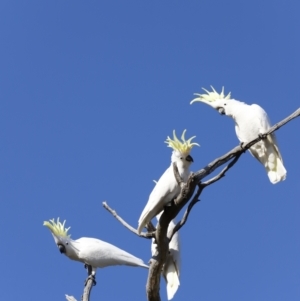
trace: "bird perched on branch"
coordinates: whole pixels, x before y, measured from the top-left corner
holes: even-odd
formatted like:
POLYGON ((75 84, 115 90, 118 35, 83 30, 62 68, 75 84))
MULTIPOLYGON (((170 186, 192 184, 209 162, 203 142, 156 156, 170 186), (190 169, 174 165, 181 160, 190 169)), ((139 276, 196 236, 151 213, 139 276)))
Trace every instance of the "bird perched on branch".
POLYGON ((173 170, 173 162, 176 162, 179 174, 185 183, 186 182, 190 174, 189 168, 194 159, 190 156, 190 152, 193 146, 199 146, 199 144, 190 142, 196 137, 194 136, 187 140, 185 138, 185 134, 186 130, 184 130, 181 138, 182 142, 177 138, 174 129, 173 134, 173 140, 168 136, 166 142, 168 146, 173 149, 171 160, 171 165, 164 173, 160 178, 151 193, 148 200, 147 204, 142 212, 138 222, 138 232, 139 234, 149 221, 162 211, 165 205, 166 205, 176 198, 180 192, 180 187, 177 182, 173 170))
MULTIPOLYGON (((173 298, 179 287, 180 283, 179 279, 180 273, 181 260, 180 255, 180 247, 179 232, 176 232, 169 243, 169 253, 167 257, 166 261, 163 267, 162 273, 164 277, 167 284, 167 297, 169 301, 173 298)), ((155 254, 157 249, 157 245, 153 237, 151 246, 152 256, 156 255, 155 254)), ((175 220, 172 220, 168 227, 168 234, 174 229, 175 225, 175 220)), ((161 213, 157 217, 158 221, 160 219, 161 213)))
MULTIPOLYGON (((191 101, 191 104, 195 102, 202 102, 207 104, 217 110, 220 114, 229 116, 233 118, 235 122, 235 129, 237 136, 241 143, 248 143, 269 130, 271 126, 267 113, 258 105, 256 104, 249 105, 243 102, 231 98, 231 92, 226 96, 224 95, 224 86, 220 94, 212 87, 212 93, 205 89, 202 89, 208 94, 193 94, 199 97, 197 97, 191 101)), ((283 164, 282 158, 277 143, 274 132, 262 140, 253 145, 249 150, 252 155, 262 164, 264 165, 271 183, 276 184, 277 182, 285 180, 286 176, 286 170, 283 164)))
POLYGON ((54 219, 44 222, 43 225, 49 228, 58 247, 60 252, 73 260, 81 262, 92 267, 92 275, 95 276, 97 268, 101 268, 109 266, 119 265, 123 265, 148 268, 148 266, 140 259, 108 243, 95 238, 83 237, 73 241, 68 233, 69 228, 65 228, 65 221, 61 224, 58 218, 56 223, 54 219))

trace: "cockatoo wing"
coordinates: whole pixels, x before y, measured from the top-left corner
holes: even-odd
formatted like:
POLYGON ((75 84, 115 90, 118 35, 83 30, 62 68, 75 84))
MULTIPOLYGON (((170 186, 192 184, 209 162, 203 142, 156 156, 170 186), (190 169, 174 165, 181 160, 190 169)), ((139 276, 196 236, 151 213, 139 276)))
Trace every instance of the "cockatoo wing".
POLYGON ((170 202, 178 193, 179 187, 176 181, 173 171, 173 167, 171 165, 164 173, 158 181, 151 193, 148 201, 140 216, 138 223, 138 233, 141 233, 142 230, 151 219, 161 212, 166 204, 170 202))
POLYGON ((260 124, 261 134, 265 133, 266 131, 270 129, 271 125, 271 123, 269 118, 267 114, 263 108, 256 104, 253 104, 249 107, 253 110, 254 114, 258 120, 257 123, 260 124))
MULTIPOLYGON (((259 118, 261 119, 261 134, 262 134, 268 131, 272 126, 269 118, 266 112, 259 106, 255 104, 253 105, 252 106, 256 108, 256 109, 263 118, 259 118)), ((282 162, 282 157, 279 150, 277 140, 275 133, 273 133, 267 136, 267 140, 273 145, 277 153, 277 155, 282 162)))
POLYGON ((138 266, 148 268, 148 266, 144 263, 142 259, 138 258, 127 252, 113 245, 103 241, 93 238, 84 237, 75 241, 74 245, 78 250, 78 257, 87 264, 93 267, 101 268, 108 266, 119 265, 138 266))
MULTIPOLYGON (((285 180, 286 176, 286 170, 283 165, 282 157, 279 150, 275 134, 274 133, 267 136, 267 138, 257 143, 249 149, 250 153, 260 162, 263 164, 268 174, 269 179, 271 183, 276 184, 277 182, 285 180)), ((254 110, 256 118, 253 122, 259 124, 259 134, 263 134, 271 128, 271 124, 268 116, 266 112, 259 106, 254 104, 250 107, 254 110)))

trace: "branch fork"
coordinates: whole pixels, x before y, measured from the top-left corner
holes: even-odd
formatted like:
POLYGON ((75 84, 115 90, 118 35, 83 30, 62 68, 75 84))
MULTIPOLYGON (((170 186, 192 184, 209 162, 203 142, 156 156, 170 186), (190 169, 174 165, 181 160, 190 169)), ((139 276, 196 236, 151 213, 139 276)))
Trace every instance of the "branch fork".
POLYGON ((150 265, 146 288, 148 301, 160 301, 160 277, 162 268, 166 261, 167 255, 169 251, 169 242, 175 233, 181 229, 185 224, 193 207, 196 203, 201 202, 199 198, 204 188, 214 183, 223 178, 228 170, 233 167, 243 153, 256 143, 262 140, 287 123, 300 115, 300 107, 292 114, 273 126, 266 133, 258 135, 258 137, 246 144, 242 143, 234 148, 230 151, 222 156, 216 159, 200 170, 190 175, 186 183, 184 183, 180 176, 175 162, 173 166, 174 175, 181 188, 180 194, 171 203, 171 205, 166 207, 159 220, 156 230, 153 226, 147 227, 148 233, 143 232, 139 235, 136 230, 117 215, 116 211, 111 209, 104 201, 103 206, 125 227, 135 234, 145 238, 155 238, 157 245, 157 251, 150 261, 150 265), (176 217, 181 210, 187 204, 189 204, 180 222, 178 222, 172 231, 168 235, 167 231, 170 221, 176 217), (203 183, 202 180, 209 175, 219 167, 227 163, 230 163, 217 175, 203 183), (198 191, 194 194, 196 187, 198 191), (190 204, 188 203, 191 198, 190 204))

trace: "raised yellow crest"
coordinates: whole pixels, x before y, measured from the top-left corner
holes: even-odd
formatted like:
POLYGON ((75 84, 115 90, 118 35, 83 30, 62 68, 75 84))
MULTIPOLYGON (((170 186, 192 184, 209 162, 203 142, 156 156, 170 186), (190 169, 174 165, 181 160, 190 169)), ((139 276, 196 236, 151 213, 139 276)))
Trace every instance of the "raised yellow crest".
POLYGON ((189 153, 191 150, 193 146, 201 146, 197 143, 191 143, 192 139, 193 139, 197 136, 194 136, 186 140, 185 137, 186 130, 184 130, 181 136, 182 143, 176 136, 175 130, 173 130, 173 139, 172 139, 168 136, 166 141, 164 142, 169 145, 167 146, 182 153, 189 153))
POLYGON ((202 94, 194 93, 194 95, 199 96, 195 98, 189 103, 191 104, 194 102, 198 101, 203 102, 212 102, 221 99, 226 99, 224 100, 230 99, 231 95, 231 92, 227 93, 229 94, 225 96, 224 91, 224 87, 222 87, 222 90, 220 94, 216 92, 216 91, 211 85, 211 87, 213 91, 211 92, 210 92, 204 88, 201 88, 208 94, 202 94))
POLYGON ((67 228, 63 227, 65 226, 66 219, 62 224, 59 220, 59 218, 57 218, 57 222, 56 223, 54 219, 48 221, 44 221, 43 225, 49 228, 52 233, 57 236, 64 237, 69 237, 72 236, 67 233, 68 231, 71 227, 67 228))

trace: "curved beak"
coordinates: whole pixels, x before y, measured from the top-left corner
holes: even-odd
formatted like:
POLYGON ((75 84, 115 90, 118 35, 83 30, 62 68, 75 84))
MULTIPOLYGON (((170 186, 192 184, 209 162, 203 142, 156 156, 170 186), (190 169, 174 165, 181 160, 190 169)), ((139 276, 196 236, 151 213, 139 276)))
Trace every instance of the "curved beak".
POLYGON ((217 109, 218 111, 221 115, 225 115, 225 109, 221 107, 217 109))
POLYGON ((57 245, 61 254, 66 253, 66 250, 64 245, 60 244, 57 245))
POLYGON ((189 155, 186 157, 186 161, 190 162, 194 162, 192 157, 189 155))

